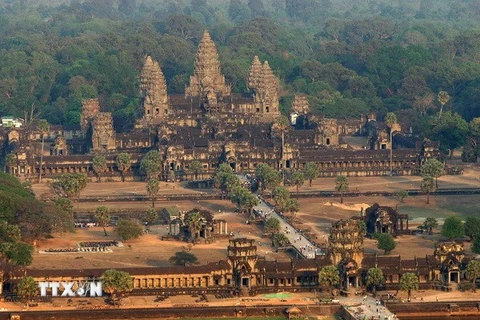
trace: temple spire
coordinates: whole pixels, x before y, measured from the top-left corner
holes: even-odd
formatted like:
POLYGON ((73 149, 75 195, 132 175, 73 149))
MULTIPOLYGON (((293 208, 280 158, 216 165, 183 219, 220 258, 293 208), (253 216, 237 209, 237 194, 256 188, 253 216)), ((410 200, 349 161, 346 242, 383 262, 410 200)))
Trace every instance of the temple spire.
POLYGON ((231 89, 225 82, 225 77, 221 74, 219 56, 215 45, 211 38, 209 32, 205 31, 201 40, 195 57, 194 72, 193 76, 190 77, 190 83, 186 89, 185 96, 200 96, 202 100, 210 100, 224 97, 230 95, 231 89))
POLYGON ((152 60, 151 56, 147 56, 145 63, 140 76, 140 88, 142 99, 142 103, 145 120, 160 119, 164 117, 168 112, 168 101, 167 88, 165 78, 158 62, 152 60))
POLYGON ((247 81, 247 85, 250 90, 254 90, 258 89, 261 74, 262 70, 262 65, 258 57, 259 56, 255 56, 252 62, 250 67, 247 81))

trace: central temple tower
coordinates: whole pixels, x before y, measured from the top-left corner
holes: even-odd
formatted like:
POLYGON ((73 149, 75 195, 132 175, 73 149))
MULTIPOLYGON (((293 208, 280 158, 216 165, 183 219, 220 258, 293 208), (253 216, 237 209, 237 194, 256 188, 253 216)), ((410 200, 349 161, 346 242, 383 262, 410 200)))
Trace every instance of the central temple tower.
POLYGON ((190 83, 186 88, 185 93, 186 97, 199 97, 201 102, 209 110, 217 109, 218 102, 231 94, 231 87, 225 83, 225 78, 221 73, 218 53, 215 45, 207 31, 206 30, 200 43, 196 54, 194 68, 194 74, 190 78, 190 83))

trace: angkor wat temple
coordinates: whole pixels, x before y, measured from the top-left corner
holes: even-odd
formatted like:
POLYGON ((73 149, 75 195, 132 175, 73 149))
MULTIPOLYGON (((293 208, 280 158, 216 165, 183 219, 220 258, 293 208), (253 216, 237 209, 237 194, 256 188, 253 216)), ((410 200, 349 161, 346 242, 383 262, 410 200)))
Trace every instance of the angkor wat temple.
MULTIPOLYGON (((168 180, 189 178, 189 165, 195 159, 203 164, 203 177, 208 177, 221 162, 228 162, 236 172, 252 172, 259 163, 266 163, 279 170, 300 170, 308 162, 317 162, 322 176, 334 176, 341 174, 352 176, 373 176, 390 174, 390 159, 395 175, 415 175, 426 157, 438 157, 438 144, 427 141, 403 143, 397 143, 391 160, 390 153, 389 128, 376 120, 374 114, 355 119, 331 119, 312 114, 306 96, 296 95, 291 107, 290 124, 287 128, 274 124, 276 119, 280 117, 279 104, 279 82, 266 60, 262 62, 254 56, 247 79, 248 91, 242 94, 232 93, 221 72, 217 49, 206 31, 196 53, 193 75, 183 94, 168 94, 166 82, 159 64, 148 56, 140 75, 141 115, 132 131, 123 133, 115 132, 111 113, 102 112, 97 98, 83 101, 81 123, 78 128, 69 129, 53 125, 45 135, 46 146, 43 150, 43 160, 41 165, 41 133, 34 125, 21 128, 0 127, 0 137, 3 155, 14 153, 16 161, 8 163, 6 170, 24 179, 32 180, 39 176, 40 169, 44 178, 52 178, 61 173, 83 173, 93 176, 92 159, 96 154, 103 153, 107 160, 108 170, 104 175, 110 180, 121 179, 115 164, 116 155, 121 152, 130 153, 132 161, 132 169, 125 177, 130 180, 140 176, 139 163, 144 154, 150 150, 158 150, 162 156, 162 179, 168 180), (347 138, 353 136, 363 136, 365 142, 362 146, 352 147, 347 138)), ((400 128, 395 128, 400 135, 400 128)))

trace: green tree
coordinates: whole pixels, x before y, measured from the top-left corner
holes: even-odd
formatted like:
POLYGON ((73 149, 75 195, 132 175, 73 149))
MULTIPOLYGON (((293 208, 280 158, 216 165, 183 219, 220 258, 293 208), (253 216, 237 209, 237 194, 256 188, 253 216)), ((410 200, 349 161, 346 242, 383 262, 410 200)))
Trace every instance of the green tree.
POLYGON ((215 187, 227 192, 235 187, 240 185, 240 181, 233 171, 233 170, 228 163, 222 163, 216 170, 213 176, 215 187))
POLYGON ((269 166, 265 164, 261 164, 255 169, 255 174, 259 181, 261 189, 264 191, 264 190, 268 189, 272 191, 278 186, 280 185, 281 179, 281 175, 275 170, 269 166))
POLYGON ((283 171, 286 167, 285 158, 285 134, 290 127, 290 123, 287 117, 282 115, 276 119, 275 120, 272 126, 272 130, 275 134, 277 131, 280 135, 281 139, 281 154, 282 164, 281 168, 283 171))
POLYGON ((368 269, 366 277, 366 284, 367 286, 371 286, 373 290, 372 291, 374 295, 376 294, 376 290, 380 285, 384 284, 385 280, 382 269, 377 267, 372 268, 368 269))
POLYGON ((384 233, 376 233, 375 232, 374 237, 377 241, 377 248, 385 251, 384 254, 389 254, 396 246, 396 244, 393 238, 390 234, 384 233))
POLYGON ((40 159, 39 178, 39 183, 43 182, 42 181, 42 172, 43 160, 44 146, 44 142, 45 136, 48 132, 50 128, 50 126, 46 119, 42 119, 38 122, 37 127, 38 129, 41 133, 41 154, 40 159))
POLYGON ((203 219, 202 215, 198 212, 191 212, 187 214, 185 218, 185 222, 188 228, 192 242, 195 242, 202 227, 203 223, 203 219))
POLYGON ((472 240, 480 237, 480 218, 471 217, 467 217, 467 219, 465 219, 465 235, 471 238, 469 239, 472 240))
POLYGON ((162 156, 161 155, 158 151, 154 150, 152 150, 147 153, 142 159, 140 165, 140 171, 146 175, 147 179, 148 180, 152 178, 153 178, 157 179, 161 171, 162 156))
POLYGON ((430 139, 435 140, 440 142, 440 149, 445 152, 447 151, 452 159, 454 149, 464 145, 469 131, 468 123, 457 113, 445 112, 438 117, 431 117, 429 127, 426 133, 430 139))
POLYGON ((411 293, 412 290, 418 290, 419 286, 418 276, 413 273, 406 273, 404 274, 403 274, 400 280, 400 289, 404 291, 407 291, 408 297, 408 301, 410 301, 411 293))
POLYGON ((328 289, 329 293, 333 296, 333 287, 339 284, 340 280, 340 278, 339 271, 337 267, 333 265, 331 265, 322 268, 319 273, 319 282, 321 286, 329 288, 328 289))
POLYGON ((318 178, 320 173, 318 167, 316 163, 312 162, 308 162, 305 166, 303 171, 305 179, 306 179, 310 182, 309 183, 310 188, 312 185, 312 181, 318 178))
POLYGON ((198 264, 198 258, 193 254, 188 252, 182 251, 178 252, 176 252, 174 256, 169 257, 169 262, 177 266, 184 266, 198 264))
POLYGON ((395 192, 395 196, 399 202, 403 203, 404 201, 408 196, 408 191, 402 189, 395 192))
POLYGON ((158 219, 158 215, 155 209, 153 207, 147 209, 143 216, 143 221, 149 226, 154 224, 158 219))
POLYGON ((341 203, 343 203, 343 196, 344 192, 348 191, 349 187, 349 183, 347 177, 342 175, 340 175, 336 177, 335 182, 335 190, 341 193, 341 203))
POLYGON ((432 234, 432 230, 438 226, 438 223, 436 219, 432 217, 427 217, 421 226, 422 228, 423 229, 428 231, 430 235, 432 234))
POLYGON ((280 173, 274 169, 273 169, 268 166, 267 170, 264 174, 262 178, 262 186, 266 189, 272 191, 272 198, 273 196, 273 190, 280 185, 282 181, 282 177, 280 173))
POLYGON ((130 274, 126 272, 113 269, 111 269, 104 272, 101 277, 102 283, 102 289, 110 295, 113 302, 115 303, 116 299, 123 295, 125 293, 129 292, 133 290, 133 279, 130 274))
MULTIPOLYGON (((6 155, 4 161, 5 165, 8 169, 8 172, 13 175, 14 174, 14 170, 11 169, 15 167, 16 167, 18 162, 17 160, 17 156, 13 153, 10 153, 6 155)), ((6 173, 6 170, 5 171, 6 173)))
POLYGON ((265 222, 265 232, 270 233, 273 238, 273 236, 274 234, 279 232, 280 230, 280 221, 279 219, 274 217, 269 217, 265 222))
POLYGON ((245 188, 240 186, 236 186, 231 190, 230 194, 230 198, 233 203, 235 203, 240 211, 244 211, 246 210, 250 213, 252 208, 257 205, 258 205, 258 200, 255 196, 255 195, 245 188))
POLYGON ((63 197, 58 197, 60 198, 55 199, 55 206, 61 210, 63 212, 73 217, 74 210, 74 206, 71 200, 67 198, 63 197))
POLYGON ((130 169, 131 165, 131 158, 130 154, 123 152, 121 153, 119 153, 116 158, 116 165, 121 174, 122 182, 125 182, 125 172, 126 172, 130 169))
POLYGON ((480 218, 472 217, 467 217, 464 225, 465 227, 465 235, 467 235, 472 241, 476 238, 480 238, 480 218))
POLYGON ((280 186, 276 188, 275 188, 272 193, 276 208, 281 211, 283 211, 285 207, 286 202, 290 197, 290 193, 287 188, 283 187, 284 186, 280 186))
POLYGON ((471 248, 472 252, 478 254, 480 254, 480 237, 475 237, 477 238, 474 238, 471 248))
POLYGON ((38 294, 38 286, 36 282, 33 277, 28 276, 20 280, 17 287, 18 293, 19 296, 26 300, 26 305, 28 310, 30 300, 38 294))
POLYGON ((391 112, 390 112, 386 114, 385 122, 386 124, 389 128, 389 133, 390 139, 389 137, 390 147, 390 175, 393 175, 393 133, 398 123, 397 117, 396 117, 395 113, 391 112))
POLYGON ((33 254, 34 250, 33 246, 27 243, 21 242, 12 243, 7 252, 7 257, 9 261, 15 265, 23 266, 27 266, 31 264, 33 260, 33 254))
POLYGON ((121 239, 125 241, 138 238, 144 233, 143 227, 136 221, 122 218, 123 219, 120 219, 116 227, 115 232, 121 239))
POLYGON ((199 175, 203 173, 203 166, 201 162, 197 160, 195 160, 190 163, 188 170, 195 178, 197 181, 199 175))
POLYGON ((440 111, 440 116, 441 116, 443 112, 443 108, 446 103, 450 100, 450 98, 449 94, 445 91, 440 91, 437 96, 437 99, 441 106, 440 111))
POLYGON ((421 176, 427 176, 434 177, 435 179, 435 188, 438 188, 438 177, 439 177, 443 174, 444 168, 444 164, 438 160, 433 158, 430 158, 425 161, 421 168, 421 176))
POLYGON ((110 221, 111 218, 109 214, 109 208, 104 206, 100 206, 96 208, 95 215, 95 219, 100 226, 102 226, 104 233, 105 236, 109 236, 108 235, 106 231, 106 227, 110 221))
POLYGON ((423 179, 420 187, 422 192, 427 194, 427 199, 426 203, 429 204, 430 197, 430 193, 434 192, 436 190, 435 185, 434 179, 430 176, 423 176, 423 179))
POLYGON ((60 197, 66 197, 70 199, 76 197, 78 202, 81 191, 87 186, 87 178, 85 175, 78 173, 74 174, 63 174, 56 178, 56 179, 50 186, 53 193, 60 197))
POLYGON ((151 199, 152 203, 152 207, 155 208, 155 199, 158 195, 160 190, 160 185, 158 180, 153 178, 148 179, 146 189, 146 190, 148 194, 151 199))
POLYGON ((289 239, 282 233, 275 233, 273 236, 273 240, 274 246, 279 247, 285 247, 289 245, 290 243, 289 239))
POLYGON ((100 182, 101 180, 101 174, 107 171, 107 165, 106 158, 102 155, 96 155, 92 160, 92 167, 97 176, 97 182, 100 182))
POLYGON ((299 210, 299 203, 297 199, 293 199, 289 198, 285 203, 284 210, 292 215, 293 218, 295 218, 296 214, 299 210))
POLYGON ((304 184, 305 180, 305 177, 303 173, 298 171, 292 174, 291 179, 292 184, 296 186, 297 197, 298 199, 299 187, 300 187, 304 184))
POLYGON ((467 278, 473 282, 473 291, 476 292, 476 279, 480 278, 480 261, 478 260, 470 260, 467 266, 467 278))
POLYGON ((446 218, 443 225, 442 226, 441 231, 441 235, 451 240, 462 238, 465 234, 465 228, 463 223, 459 218, 455 216, 451 216, 451 217, 446 218))

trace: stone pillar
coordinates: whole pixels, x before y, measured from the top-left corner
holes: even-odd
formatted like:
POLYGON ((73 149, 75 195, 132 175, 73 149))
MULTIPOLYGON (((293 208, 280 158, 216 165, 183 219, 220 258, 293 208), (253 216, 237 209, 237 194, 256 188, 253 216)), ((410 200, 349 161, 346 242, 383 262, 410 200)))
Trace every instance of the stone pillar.
POLYGON ((228 226, 226 220, 225 223, 225 231, 224 229, 225 234, 228 234, 228 229, 227 228, 228 226))
POLYGON ((220 232, 218 233, 223 234, 223 221, 220 221, 220 232))

